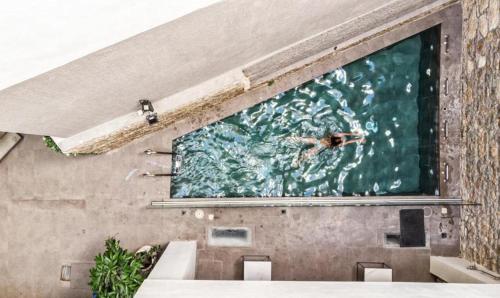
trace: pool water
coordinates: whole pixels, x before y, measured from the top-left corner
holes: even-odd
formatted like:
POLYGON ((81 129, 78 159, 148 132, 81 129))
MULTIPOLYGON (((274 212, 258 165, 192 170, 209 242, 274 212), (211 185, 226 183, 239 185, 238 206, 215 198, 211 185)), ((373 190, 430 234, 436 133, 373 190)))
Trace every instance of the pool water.
POLYGON ((213 197, 275 197, 409 195, 439 195, 436 166, 438 156, 437 133, 439 29, 433 28, 314 79, 243 111, 174 140, 174 152, 184 158, 177 176, 172 178, 171 198, 213 197), (302 153, 312 147, 293 140, 290 136, 319 138, 334 132, 355 132, 365 134, 365 144, 358 143, 338 148, 324 150, 309 159, 301 160, 302 153))

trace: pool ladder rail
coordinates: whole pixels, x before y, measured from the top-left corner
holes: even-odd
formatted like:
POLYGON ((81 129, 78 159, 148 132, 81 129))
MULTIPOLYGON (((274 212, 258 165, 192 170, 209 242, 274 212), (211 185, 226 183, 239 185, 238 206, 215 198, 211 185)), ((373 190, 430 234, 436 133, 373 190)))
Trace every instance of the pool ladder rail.
POLYGON ((176 154, 172 152, 162 151, 155 151, 151 149, 146 149, 143 154, 150 155, 172 155, 174 158, 174 168, 172 173, 152 173, 147 171, 141 175, 144 177, 170 177, 175 176, 179 173, 182 162, 182 156, 176 154))
POLYGON ((151 149, 148 149, 144 151, 144 154, 149 155, 173 155, 175 154, 171 152, 159 151, 155 151, 151 149))
POLYGON ((147 171, 141 175, 144 177, 160 177, 164 176, 169 177, 177 175, 174 173, 152 173, 147 171))

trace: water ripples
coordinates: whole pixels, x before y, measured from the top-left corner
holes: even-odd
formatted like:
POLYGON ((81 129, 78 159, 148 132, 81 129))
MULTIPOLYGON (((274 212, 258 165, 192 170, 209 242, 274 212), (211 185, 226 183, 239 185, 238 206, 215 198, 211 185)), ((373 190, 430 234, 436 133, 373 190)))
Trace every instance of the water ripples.
POLYGON ((417 191, 419 186, 418 149, 416 92, 419 82, 418 51, 408 51, 408 47, 419 47, 419 38, 413 38, 392 48, 372 55, 326 74, 300 86, 279 94, 267 101, 177 139, 174 144, 176 153, 183 156, 183 163, 180 174, 172 179, 172 197, 246 197, 379 195, 417 191), (289 141, 290 136, 319 138, 335 132, 354 132, 363 133, 367 140, 365 144, 356 144, 334 149, 326 149, 308 160, 297 162, 302 154, 311 146, 289 141))

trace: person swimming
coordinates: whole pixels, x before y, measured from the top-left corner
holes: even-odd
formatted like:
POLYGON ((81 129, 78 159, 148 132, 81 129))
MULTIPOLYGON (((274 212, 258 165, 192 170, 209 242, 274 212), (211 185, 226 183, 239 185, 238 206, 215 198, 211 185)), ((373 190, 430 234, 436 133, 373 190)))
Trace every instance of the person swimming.
POLYGON ((367 142, 362 133, 352 133, 331 133, 320 139, 312 137, 296 137, 294 136, 287 138, 290 141, 314 146, 306 151, 298 161, 299 162, 308 159, 326 149, 333 149, 338 147, 342 147, 350 144, 357 143, 362 143, 367 142), (357 136, 362 138, 358 138, 349 140, 346 138, 349 136, 357 136))

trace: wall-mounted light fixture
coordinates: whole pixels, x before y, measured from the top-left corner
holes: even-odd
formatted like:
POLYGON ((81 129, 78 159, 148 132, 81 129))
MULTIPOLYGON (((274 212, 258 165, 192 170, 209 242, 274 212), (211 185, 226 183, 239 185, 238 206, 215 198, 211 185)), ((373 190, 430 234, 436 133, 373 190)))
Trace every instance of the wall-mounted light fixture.
POLYGON ((149 100, 145 99, 139 100, 139 102, 140 105, 142 114, 146 116, 146 119, 149 125, 151 125, 158 122, 157 112, 156 114, 154 111, 154 109, 152 104, 149 100))

